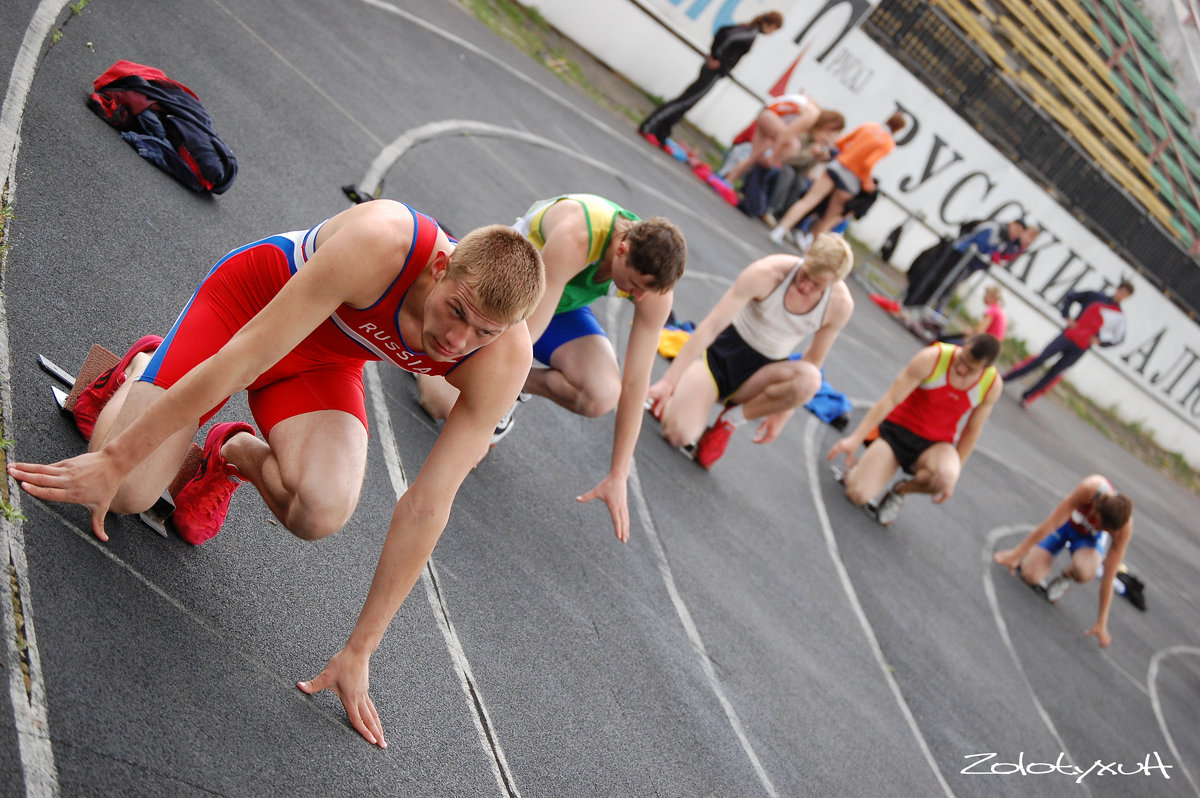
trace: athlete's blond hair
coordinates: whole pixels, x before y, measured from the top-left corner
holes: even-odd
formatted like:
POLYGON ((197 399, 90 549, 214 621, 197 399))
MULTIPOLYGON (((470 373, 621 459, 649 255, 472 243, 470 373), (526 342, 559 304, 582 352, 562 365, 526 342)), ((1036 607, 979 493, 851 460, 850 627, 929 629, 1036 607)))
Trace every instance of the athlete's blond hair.
POLYGON ((804 257, 804 269, 811 278, 826 272, 833 272, 839 280, 844 279, 852 270, 854 263, 853 250, 841 235, 826 232, 817 235, 804 257))
POLYGON ((545 288, 544 266, 539 250, 520 233, 505 225, 489 225, 472 231, 462 238, 450 256, 445 277, 473 288, 481 312, 490 319, 505 325, 512 325, 528 317, 539 304, 545 288))

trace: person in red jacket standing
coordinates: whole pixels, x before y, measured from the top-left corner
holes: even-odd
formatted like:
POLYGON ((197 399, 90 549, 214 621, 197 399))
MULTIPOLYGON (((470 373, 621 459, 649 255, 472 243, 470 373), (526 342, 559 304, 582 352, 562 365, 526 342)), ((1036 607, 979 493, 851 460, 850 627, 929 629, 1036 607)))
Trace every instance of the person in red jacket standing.
POLYGON ((1061 306, 1063 317, 1069 320, 1067 327, 1038 354, 1023 361, 1003 376, 1005 381, 1022 376, 1057 356, 1056 360, 1036 383, 1022 394, 1021 405, 1026 408, 1061 379, 1064 372, 1081 358, 1092 345, 1097 344, 1103 347, 1116 345, 1124 340, 1126 327, 1121 305, 1134 291, 1133 285, 1124 279, 1112 296, 1097 291, 1068 293, 1061 306), (1083 308, 1076 318, 1070 319, 1070 310, 1077 303, 1083 308))

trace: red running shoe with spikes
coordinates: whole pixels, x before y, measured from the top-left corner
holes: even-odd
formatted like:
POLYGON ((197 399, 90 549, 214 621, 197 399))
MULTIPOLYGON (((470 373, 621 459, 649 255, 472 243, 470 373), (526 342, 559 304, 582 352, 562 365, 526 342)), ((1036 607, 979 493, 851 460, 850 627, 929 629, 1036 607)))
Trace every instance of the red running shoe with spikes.
POLYGON ((215 536, 220 530, 226 518, 232 494, 243 482, 239 472, 220 455, 221 446, 232 436, 243 431, 255 434, 252 426, 243 422, 228 422, 213 426, 206 437, 203 457, 196 475, 183 485, 175 497, 176 508, 171 517, 175 529, 184 540, 194 545, 200 545, 215 536))
POLYGON ((706 469, 710 469, 715 462, 725 453, 728 443, 735 429, 734 425, 724 419, 724 412, 722 412, 712 426, 705 431, 697 442, 695 450, 695 461, 706 469))
POLYGON ((140 353, 157 349, 164 340, 158 335, 147 335, 137 341, 114 367, 104 372, 94 379, 78 396, 73 410, 73 414, 78 428, 86 440, 90 440, 93 434, 97 418, 103 409, 126 379, 125 372, 133 358, 140 353))

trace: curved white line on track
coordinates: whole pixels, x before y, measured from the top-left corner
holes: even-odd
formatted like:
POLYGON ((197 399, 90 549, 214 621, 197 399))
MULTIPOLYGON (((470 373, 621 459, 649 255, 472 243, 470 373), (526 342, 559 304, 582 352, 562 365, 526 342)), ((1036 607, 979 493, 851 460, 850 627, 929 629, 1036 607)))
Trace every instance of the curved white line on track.
MULTIPOLYGON (((501 790, 513 798, 519 798, 520 794, 489 716, 472 669, 441 593, 437 572, 431 557, 422 573, 421 578, 427 600, 434 614, 452 660, 478 732, 481 746, 491 753, 491 763, 493 774, 501 790)), ((376 363, 368 363, 363 372, 377 437, 381 443, 385 462, 397 501, 407 492, 408 485, 399 454, 376 363)))
MULTIPOLYGON (((0 554, 16 576, 22 605, 30 684, 27 696, 20 666, 21 656, 16 646, 15 619, 11 600, 0 600, 6 642, 5 659, 26 798, 52 798, 60 794, 48 720, 47 696, 35 631, 33 591, 29 580, 22 525, 17 521, 0 518, 0 554)), ((20 133, 25 107, 37 67, 41 48, 68 0, 42 0, 32 14, 17 52, 0 112, 0 189, 7 188, 6 202, 14 203, 16 195, 16 166, 20 145, 20 133)), ((0 411, 4 419, 12 419, 10 352, 4 294, 0 289, 0 411)), ((9 504, 20 516, 21 490, 9 479, 9 504)), ((0 253, 0 274, 4 273, 6 253, 0 253)), ((4 222, 4 234, 8 234, 8 223, 4 222)))
MULTIPOLYGON (((383 0, 361 0, 366 4, 401 17, 407 21, 453 43, 492 64, 541 94, 553 102, 577 114, 590 124, 614 138, 629 144, 639 156, 656 165, 660 165, 640 142, 631 141, 627 132, 619 131, 587 113, 570 101, 544 87, 523 73, 505 63, 490 53, 461 38, 383 0)), ((688 205, 677 201, 645 183, 631 178, 627 171, 615 170, 601 164, 600 168, 628 182, 635 183, 643 190, 675 208, 680 212, 702 222, 705 218, 688 205)), ((708 229, 719 234, 754 258, 762 253, 740 237, 726 231, 719 226, 710 225, 708 229)), ((365 176, 360 188, 372 195, 381 184, 382 173, 387 171, 386 167, 376 180, 365 176)), ((565 152, 576 157, 587 159, 575 151, 563 148, 565 152)), ((561 145, 553 145, 557 150, 561 145)))
POLYGON ((562 144, 530 132, 475 120, 449 119, 423 125, 406 131, 384 147, 371 163, 358 186, 360 193, 374 195, 382 188, 385 174, 412 148, 428 141, 455 136, 484 136, 514 140, 551 150, 575 159, 596 170, 637 186, 642 191, 671 206, 682 213, 706 224, 708 231, 720 235, 733 244, 748 253, 748 257, 759 257, 762 253, 748 244, 743 238, 707 221, 689 206, 670 197, 648 184, 630 176, 627 170, 618 169, 562 144))
MULTIPOLYGON (((1074 762, 1066 746, 1044 707, 1040 701, 1017 653, 1000 610, 992 577, 996 566, 992 558, 996 542, 1001 538, 1013 534, 1027 534, 1032 527, 1028 525, 1014 525, 995 528, 986 536, 982 557, 984 572, 984 588, 997 628, 1015 666, 1026 686, 1037 712, 1068 758, 1074 762)), ((1105 652, 1104 656, 1117 671, 1128 679, 1143 693, 1149 697, 1156 720, 1178 767, 1182 770, 1196 795, 1200 798, 1200 788, 1185 764, 1171 734, 1163 712, 1157 689, 1157 679, 1161 661, 1169 656, 1188 655, 1200 657, 1200 648, 1180 645, 1158 650, 1152 655, 1145 684, 1138 681, 1105 652)))
POLYGON ((870 649, 890 690, 926 761, 947 798, 954 798, 955 794, 946 780, 904 696, 899 684, 889 666, 873 628, 859 600, 845 564, 841 558, 827 510, 820 489, 818 466, 821 457, 816 450, 816 432, 822 422, 814 416, 809 418, 804 434, 805 462, 808 481, 818 521, 822 531, 830 558, 854 614, 859 622, 870 649))
MULTIPOLYGON (((1032 527, 1028 525, 1012 525, 995 528, 987 534, 982 551, 983 577, 984 592, 1002 641, 1009 654, 1016 669, 1025 685, 1037 713, 1048 730, 1055 739, 1061 750, 1074 765, 1074 759, 1044 706, 1040 701, 1017 653, 999 606, 993 579, 993 573, 996 566, 992 558, 996 541, 1003 537, 1024 532, 1026 535, 1032 527)), ((1088 785, 1083 785, 1086 791, 1088 785)))
POLYGON ((1157 689, 1157 678, 1161 661, 1169 656, 1187 655, 1200 656, 1200 648, 1188 646, 1175 646, 1157 651, 1152 657, 1148 670, 1147 679, 1153 711, 1170 750, 1176 762, 1191 785, 1195 793, 1200 797, 1200 788, 1190 772, 1184 764, 1164 717, 1157 689))

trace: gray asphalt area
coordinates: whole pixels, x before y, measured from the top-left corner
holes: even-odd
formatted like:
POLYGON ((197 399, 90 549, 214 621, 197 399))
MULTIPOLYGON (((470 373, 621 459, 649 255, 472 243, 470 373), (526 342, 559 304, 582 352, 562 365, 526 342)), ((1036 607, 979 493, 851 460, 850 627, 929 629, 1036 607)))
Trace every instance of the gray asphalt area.
MULTIPOLYGON (((361 607, 397 495, 388 446, 411 481, 438 433, 416 404, 413 378, 395 369, 370 369, 383 400, 369 399, 373 433, 361 504, 345 530, 318 544, 295 539, 278 526, 251 487, 238 491, 223 532, 201 548, 159 537, 134 519, 109 517, 109 544, 94 540, 83 509, 11 496, 24 519, 1 526, 25 624, 32 678, 27 692, 7 601, 0 717, 0 795, 881 796, 1200 796, 1199 499, 1130 456, 1063 408, 1044 401, 1023 412, 1009 387, 947 505, 914 498, 888 529, 845 501, 823 458, 838 432, 801 411, 775 443, 757 447, 743 428, 711 473, 669 448, 647 416, 629 482, 631 541, 617 542, 604 505, 575 502, 608 471, 613 418, 581 419, 537 398, 519 408, 514 431, 463 484, 428 573, 411 592, 372 661, 372 691, 390 745, 383 751, 363 743, 332 694, 308 696, 296 689, 342 647, 361 607), (1054 606, 989 561, 992 551, 1020 539, 1084 475, 1101 471, 1137 502, 1128 567, 1146 582, 1147 612, 1115 598, 1107 650, 1083 633, 1096 621, 1097 585, 1077 586, 1054 606)), ((273 233, 307 227, 349 206, 339 187, 382 177, 382 194, 430 213, 459 235, 482 223, 509 223, 537 199, 581 190, 678 222, 689 242, 688 272, 675 294, 676 315, 699 321, 745 264, 769 251, 765 227, 731 208, 680 165, 489 31, 455 1, 207 0, 173 3, 95 0, 78 15, 59 10, 60 40, 40 42, 23 108, 3 290, 4 426, 9 460, 50 462, 81 452, 84 441, 53 403, 37 354, 75 370, 93 341, 120 352, 145 332, 165 332, 209 267, 230 249, 273 233), (241 165, 236 184, 220 198, 195 196, 143 160, 83 104, 93 79, 119 58, 156 66, 196 91, 241 165)), ((829 382, 862 406, 878 396, 920 345, 852 284, 857 309, 825 367, 829 382)), ((41 6, 32 0, 0 0, 0 79, 13 79, 21 38, 41 6)), ((605 298, 594 307, 622 353, 631 306, 605 298)), ((249 418, 240 396, 216 420, 249 418)))

